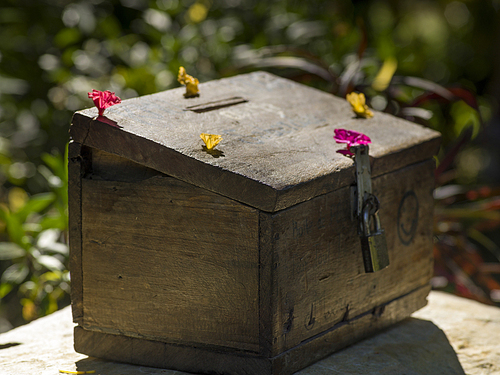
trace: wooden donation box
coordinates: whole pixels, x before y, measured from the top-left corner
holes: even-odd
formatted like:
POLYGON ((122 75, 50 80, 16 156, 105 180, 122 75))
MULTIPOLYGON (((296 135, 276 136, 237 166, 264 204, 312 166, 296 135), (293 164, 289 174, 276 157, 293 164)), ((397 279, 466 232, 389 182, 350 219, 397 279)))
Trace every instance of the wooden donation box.
POLYGON ((69 200, 72 293, 75 351, 104 359, 206 374, 291 374, 332 353, 405 318, 426 304, 432 270, 432 227, 435 154, 439 144, 439 133, 378 111, 370 119, 357 118, 346 100, 261 71, 200 84, 200 97, 185 99, 183 87, 125 101, 106 110, 107 121, 98 120, 96 108, 76 112, 72 120, 69 156, 69 200), (375 272, 366 272, 355 210, 357 175, 354 159, 335 152, 346 147, 334 141, 334 129, 352 129, 370 137, 368 166, 373 195, 378 198, 378 217, 385 236, 388 263, 375 272), (212 150, 207 150, 200 138, 201 133, 219 134, 224 139, 212 150))

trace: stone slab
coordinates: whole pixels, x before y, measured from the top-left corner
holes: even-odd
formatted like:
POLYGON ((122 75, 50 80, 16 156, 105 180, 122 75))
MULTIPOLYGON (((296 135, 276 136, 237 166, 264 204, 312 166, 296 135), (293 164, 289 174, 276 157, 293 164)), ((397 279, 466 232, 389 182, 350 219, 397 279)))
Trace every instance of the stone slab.
MULTIPOLYGON (((374 337, 368 339, 332 355, 296 374, 302 375, 345 374, 400 374, 413 375, 446 374, 466 374, 470 375, 491 374, 500 374, 500 309, 439 292, 430 292, 428 306, 415 313, 412 317, 374 337)), ((129 365, 100 360, 76 353, 73 349, 73 327, 70 308, 65 308, 49 316, 0 335, 0 375, 56 375, 60 370, 73 371, 83 371, 96 370, 95 374, 110 375, 132 375, 146 374, 181 375, 186 374, 178 371, 129 365)))
POLYGON ((500 308, 486 305, 477 302, 459 298, 445 293, 431 292, 428 306, 413 314, 414 318, 431 321, 444 331, 467 375, 500 375, 500 308))

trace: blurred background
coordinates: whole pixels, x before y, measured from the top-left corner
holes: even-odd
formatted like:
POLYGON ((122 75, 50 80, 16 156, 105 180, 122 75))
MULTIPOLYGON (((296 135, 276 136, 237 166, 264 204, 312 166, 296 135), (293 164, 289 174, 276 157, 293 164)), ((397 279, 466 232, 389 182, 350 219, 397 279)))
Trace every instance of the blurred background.
POLYGON ((86 94, 93 89, 111 90, 124 99, 152 93, 179 86, 175 78, 181 65, 201 82, 255 70, 265 70, 344 97, 351 91, 364 92, 371 107, 439 130, 444 136, 437 160, 435 200, 435 274, 432 287, 500 307, 500 135, 499 114, 500 86, 500 0, 465 1, 385 0, 350 1, 220 0, 0 0, 0 332, 36 319, 69 304, 70 280, 68 271, 66 147, 72 112, 94 105, 86 94))

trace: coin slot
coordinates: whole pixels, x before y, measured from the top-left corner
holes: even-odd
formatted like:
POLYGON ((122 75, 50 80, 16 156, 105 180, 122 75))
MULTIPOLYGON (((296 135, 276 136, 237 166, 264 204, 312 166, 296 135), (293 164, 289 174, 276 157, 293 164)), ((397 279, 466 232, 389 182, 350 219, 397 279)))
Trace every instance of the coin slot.
POLYGON ((194 112, 199 113, 207 112, 240 104, 248 102, 249 101, 241 97, 231 97, 233 98, 223 99, 202 104, 195 105, 186 107, 186 109, 194 112))

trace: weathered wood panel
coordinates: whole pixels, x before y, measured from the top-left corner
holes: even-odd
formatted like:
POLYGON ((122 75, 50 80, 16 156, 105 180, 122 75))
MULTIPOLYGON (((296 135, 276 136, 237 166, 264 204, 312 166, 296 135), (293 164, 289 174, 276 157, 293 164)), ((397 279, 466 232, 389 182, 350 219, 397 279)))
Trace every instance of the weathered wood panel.
POLYGON ((153 169, 145 167, 129 160, 97 149, 92 149, 92 171, 94 178, 98 178, 113 181, 138 182, 157 176, 161 176, 163 174, 153 169))
POLYGON ((161 341, 217 345, 252 351, 259 351, 259 309, 258 305, 259 269, 258 211, 220 196, 191 186, 172 178, 159 176, 144 180, 140 183, 99 180, 97 176, 89 176, 97 179, 84 178, 82 182, 83 240, 82 266, 83 270, 84 328, 133 336, 154 338, 161 341))
POLYGON ((354 117, 350 105, 345 100, 306 86, 261 71, 229 78, 200 84, 201 94, 199 98, 184 99, 181 88, 128 100, 106 110, 106 116, 117 122, 118 128, 92 119, 98 114, 95 108, 75 113, 70 133, 73 139, 85 145, 118 155, 184 181, 242 202, 267 212, 274 212, 335 190, 352 182, 352 161, 335 152, 344 146, 336 144, 332 138, 335 128, 348 128, 365 133, 373 140, 369 152, 374 159, 374 176, 431 158, 438 149, 440 133, 386 114, 376 112, 374 118, 363 120, 354 117), (224 140, 216 147, 222 154, 217 156, 203 151, 199 134, 204 132, 221 134, 224 140), (237 97, 243 98, 246 102, 199 113, 188 109, 237 97))
POLYGON ((427 304, 426 298, 430 290, 430 285, 426 285, 407 294, 367 311, 338 323, 330 329, 308 340, 304 340, 301 344, 273 358, 273 370, 272 374, 289 375, 337 351, 374 334, 406 318, 413 312, 423 307, 427 304))
POLYGON ((260 212, 259 219, 259 308, 260 314, 259 318, 260 328, 260 336, 261 354, 266 357, 271 357, 274 339, 272 330, 273 312, 275 308, 275 302, 273 291, 273 271, 274 267, 273 254, 273 247, 272 216, 264 213, 260 212))
POLYGON ((69 143, 68 156, 68 199, 69 231, 69 238, 70 252, 69 263, 71 274, 71 294, 73 318, 75 323, 81 323, 83 318, 83 302, 81 252, 82 252, 82 234, 81 230, 82 226, 81 197, 81 180, 83 175, 88 167, 89 159, 88 150, 80 144, 73 141, 69 143))
POLYGON ((289 375, 326 356, 402 320, 412 312, 426 305, 426 297, 430 288, 426 286, 369 311, 365 312, 360 316, 341 323, 312 340, 308 340, 278 356, 272 358, 234 353, 210 350, 182 345, 176 345, 139 338, 128 337, 86 330, 80 327, 76 327, 74 332, 75 342, 75 350, 93 356, 110 360, 198 373, 236 375, 289 375))
POLYGON ((343 321, 428 283, 432 274, 432 222, 433 202, 432 198, 434 161, 430 160, 374 179, 373 184, 374 193, 381 202, 380 214, 382 226, 386 233, 390 262, 389 268, 368 275, 364 271, 357 225, 350 217, 350 193, 349 186, 316 198, 271 216, 274 242, 273 288, 274 312, 273 336, 275 340, 273 350, 274 355, 289 349, 343 321))

